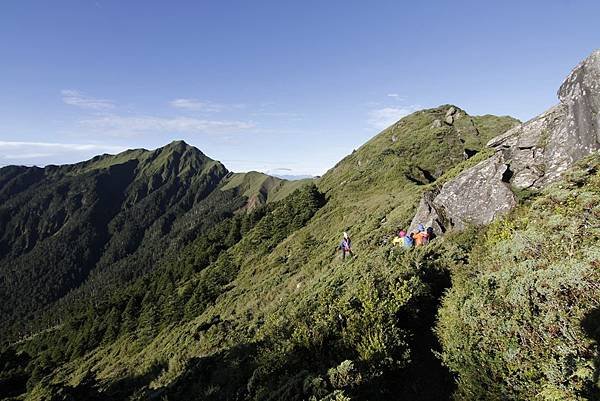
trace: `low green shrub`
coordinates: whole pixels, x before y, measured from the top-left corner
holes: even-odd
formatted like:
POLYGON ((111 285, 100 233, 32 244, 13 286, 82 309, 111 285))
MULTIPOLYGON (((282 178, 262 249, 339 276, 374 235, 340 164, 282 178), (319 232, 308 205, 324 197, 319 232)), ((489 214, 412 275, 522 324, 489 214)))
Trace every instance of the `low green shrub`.
POLYGON ((600 202, 599 173, 600 157, 596 156, 582 162, 560 182, 550 187, 531 202, 503 220, 494 223, 486 229, 468 264, 454 274, 452 287, 444 299, 436 330, 443 347, 442 358, 445 364, 459 375, 456 400, 573 400, 598 399, 600 392, 598 385, 597 344, 600 319, 590 320, 600 307, 600 214, 597 206, 600 202))

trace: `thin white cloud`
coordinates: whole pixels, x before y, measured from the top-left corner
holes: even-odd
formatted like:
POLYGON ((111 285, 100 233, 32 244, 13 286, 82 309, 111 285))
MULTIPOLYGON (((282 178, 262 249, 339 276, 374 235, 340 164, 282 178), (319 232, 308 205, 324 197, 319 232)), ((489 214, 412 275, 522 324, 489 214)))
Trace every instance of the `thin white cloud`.
POLYGON ((406 99, 405 97, 398 93, 392 92, 391 93, 387 93, 386 96, 387 97, 396 102, 405 101, 406 99))
POLYGON ((414 106, 409 106, 407 107, 386 107, 378 109, 371 110, 368 114, 368 118, 367 122, 373 127, 378 129, 382 129, 386 128, 400 119, 416 110, 414 106))
POLYGON ((3 158, 12 160, 23 159, 34 159, 53 156, 53 154, 51 153, 21 153, 17 154, 10 154, 2 155, 3 158))
POLYGON ((226 106, 219 104, 215 103, 206 101, 201 101, 197 99, 189 98, 180 98, 172 100, 168 103, 175 108, 194 111, 213 112, 219 112, 224 110, 226 106))
POLYGON ((295 180, 315 177, 315 174, 306 173, 305 171, 298 171, 294 169, 285 167, 280 167, 276 168, 265 170, 267 171, 263 170, 266 174, 277 177, 290 180, 295 180))
POLYGON ((8 164, 31 165, 38 165, 72 163, 87 159, 101 153, 118 153, 125 150, 126 146, 119 146, 90 143, 63 143, 41 142, 7 141, 0 141, 0 165, 8 164))
POLYGON ((303 162, 296 162, 288 160, 284 161, 280 160, 256 160, 234 159, 220 159, 227 167, 233 171, 237 172, 260 171, 270 175, 305 176, 309 176, 313 177, 321 174, 330 167, 329 162, 319 159, 318 162, 312 162, 307 164, 303 162), (287 165, 290 167, 281 167, 287 165))
POLYGON ((0 141, 0 153, 6 150, 10 150, 26 148, 32 149, 33 148, 42 149, 85 151, 93 150, 94 151, 120 151, 124 149, 123 147, 110 145, 96 144, 85 144, 63 143, 41 142, 32 142, 10 141, 0 141))
POLYGON ((115 108, 114 102, 105 99, 101 99, 95 98, 88 96, 77 90, 67 89, 63 89, 61 92, 63 102, 66 104, 78 107, 84 109, 100 111, 101 110, 109 110, 115 108))
POLYGON ((256 112, 251 114, 252 116, 261 117, 270 117, 280 119, 284 119, 290 121, 301 121, 304 119, 300 114, 292 112, 269 112, 259 111, 261 112, 256 112))
POLYGON ((296 112, 278 110, 276 102, 264 102, 259 104, 258 103, 258 108, 252 111, 250 115, 259 117, 263 117, 283 119, 290 121, 300 121, 304 119, 304 116, 296 112))
POLYGON ((167 118, 151 116, 133 116, 106 115, 84 120, 80 122, 85 128, 106 134, 116 136, 132 136, 150 133, 177 133, 200 134, 218 134, 234 132, 246 131, 255 127, 254 123, 250 122, 225 120, 211 120, 186 117, 177 117, 167 118))

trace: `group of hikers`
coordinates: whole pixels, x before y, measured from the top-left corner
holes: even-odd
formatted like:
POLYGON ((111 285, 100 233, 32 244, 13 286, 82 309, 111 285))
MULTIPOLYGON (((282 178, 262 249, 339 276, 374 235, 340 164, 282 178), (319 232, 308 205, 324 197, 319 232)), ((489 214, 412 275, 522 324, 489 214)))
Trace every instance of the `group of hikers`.
MULTIPOLYGON (((392 244, 396 246, 401 246, 405 248, 409 248, 427 245, 432 240, 437 236, 431 226, 426 228, 423 224, 419 224, 416 231, 408 233, 404 230, 400 230, 392 241, 392 244)), ((347 257, 353 257, 352 246, 351 240, 347 232, 344 232, 342 241, 338 248, 342 253, 342 261, 347 257)))
POLYGON ((416 231, 409 233, 403 230, 399 231, 397 236, 392 240, 392 245, 399 245, 408 248, 415 246, 422 246, 427 244, 436 237, 436 236, 432 227, 425 228, 424 224, 419 224, 416 231))

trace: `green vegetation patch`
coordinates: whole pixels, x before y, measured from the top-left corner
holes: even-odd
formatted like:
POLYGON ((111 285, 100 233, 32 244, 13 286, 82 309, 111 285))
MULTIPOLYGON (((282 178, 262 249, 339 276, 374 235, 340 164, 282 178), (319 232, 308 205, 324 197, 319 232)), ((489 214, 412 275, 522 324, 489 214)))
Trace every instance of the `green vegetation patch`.
POLYGON ((436 331, 444 348, 443 362, 459 375, 459 386, 456 398, 462 400, 572 400, 595 399, 600 395, 598 384, 598 358, 600 291, 600 206, 600 157, 596 155, 581 162, 565 175, 564 179, 546 189, 530 203, 478 233, 481 242, 471 253, 469 263, 454 271, 453 285, 443 302, 436 331))

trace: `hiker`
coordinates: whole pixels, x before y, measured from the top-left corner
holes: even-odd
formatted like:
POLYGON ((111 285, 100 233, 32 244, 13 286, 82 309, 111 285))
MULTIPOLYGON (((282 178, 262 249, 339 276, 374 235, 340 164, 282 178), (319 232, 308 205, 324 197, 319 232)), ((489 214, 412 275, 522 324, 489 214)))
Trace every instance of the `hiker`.
POLYGON ((426 231, 428 235, 428 241, 430 242, 434 239, 436 238, 436 234, 435 234, 433 229, 432 227, 428 227, 426 230, 426 231))
POLYGON ((414 234, 415 246, 420 246, 425 245, 429 242, 429 238, 425 228, 423 224, 419 224, 417 228, 418 232, 414 234))
POLYGON ((414 235, 415 234, 411 233, 407 235, 405 235, 404 240, 404 247, 407 248, 412 248, 414 244, 414 235))
POLYGON ((406 232, 402 230, 401 229, 398 233, 398 235, 392 240, 392 244, 395 245, 404 245, 405 242, 406 232))
POLYGON ((352 256, 353 258, 353 255, 351 247, 351 240, 347 232, 343 232, 343 239, 339 247, 340 250, 341 248, 342 254, 342 259, 345 260, 346 255, 352 256))

